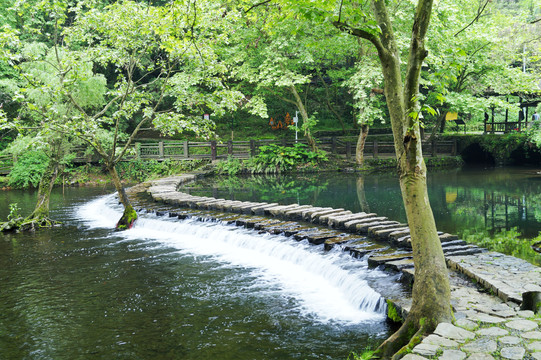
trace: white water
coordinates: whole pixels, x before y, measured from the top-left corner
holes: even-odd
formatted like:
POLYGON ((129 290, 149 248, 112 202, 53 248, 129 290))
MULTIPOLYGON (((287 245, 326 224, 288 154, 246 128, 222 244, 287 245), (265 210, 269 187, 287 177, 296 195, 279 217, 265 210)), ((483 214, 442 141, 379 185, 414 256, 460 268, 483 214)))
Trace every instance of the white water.
MULTIPOLYGON (((194 256, 210 256, 217 262, 231 266, 242 267, 258 278, 261 284, 278 284, 284 297, 292 297, 296 299, 302 312, 321 321, 337 321, 351 323, 367 321, 381 321, 384 317, 384 302, 381 296, 371 288, 363 278, 367 273, 366 264, 340 251, 324 252, 320 246, 315 246, 276 235, 260 234, 254 231, 216 223, 173 219, 148 215, 140 217, 133 229, 111 235, 122 236, 126 240, 142 240, 156 245, 156 243, 177 249, 179 253, 194 256)), ((92 228, 104 227, 112 229, 122 213, 113 196, 105 196, 81 206, 78 210, 78 215, 92 228)))

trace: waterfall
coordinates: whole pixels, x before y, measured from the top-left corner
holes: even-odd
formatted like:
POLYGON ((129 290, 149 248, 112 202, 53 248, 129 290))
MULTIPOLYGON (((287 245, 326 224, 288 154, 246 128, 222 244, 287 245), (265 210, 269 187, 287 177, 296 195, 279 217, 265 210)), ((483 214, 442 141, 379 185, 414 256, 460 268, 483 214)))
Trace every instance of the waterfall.
MULTIPOLYGON (((269 284, 278 288, 284 298, 293 298, 298 304, 300 311, 308 316, 314 316, 317 320, 356 323, 367 321, 381 321, 385 315, 385 300, 367 284, 366 277, 369 272, 365 261, 354 259, 339 250, 327 252, 320 246, 315 246, 279 235, 261 234, 255 231, 215 222, 204 222, 192 220, 182 220, 146 214, 140 217, 133 229, 122 232, 111 232, 111 236, 120 236, 122 241, 144 241, 153 246, 162 246, 172 248, 181 256, 205 257, 224 265, 246 269, 253 276, 257 277, 259 284, 269 284)), ((112 229, 122 213, 114 195, 109 195, 97 199, 78 207, 78 215, 91 228, 103 227, 112 229)))

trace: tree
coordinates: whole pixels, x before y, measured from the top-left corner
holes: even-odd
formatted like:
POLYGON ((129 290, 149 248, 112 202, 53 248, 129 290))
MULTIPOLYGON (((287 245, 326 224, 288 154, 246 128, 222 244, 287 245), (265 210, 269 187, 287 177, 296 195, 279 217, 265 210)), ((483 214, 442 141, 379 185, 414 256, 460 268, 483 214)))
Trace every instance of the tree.
POLYGON ((419 342, 422 336, 433 331, 440 322, 453 320, 450 302, 450 292, 447 268, 429 202, 426 183, 426 167, 423 159, 419 121, 419 81, 422 64, 427 55, 425 39, 432 12, 432 0, 419 0, 415 10, 407 55, 407 66, 404 72, 401 66, 401 55, 387 3, 379 0, 371 0, 370 5, 371 15, 355 8, 351 14, 352 18, 348 20, 347 13, 340 8, 338 19, 332 23, 340 30, 369 41, 377 50, 384 78, 384 91, 391 120, 402 196, 407 216, 411 237, 415 267, 415 281, 413 287, 413 300, 411 310, 402 327, 379 347, 375 355, 382 358, 401 357, 406 351, 419 342))
MULTIPOLYGON (((154 7, 131 1, 117 2, 103 9, 89 8, 82 1, 68 12, 66 3, 51 0, 51 13, 55 24, 52 45, 40 44, 30 56, 23 46, 14 53, 21 76, 27 80, 25 89, 17 95, 29 112, 41 116, 42 126, 65 135, 79 138, 98 153, 111 177, 125 210, 117 225, 119 229, 131 227, 137 216, 124 189, 115 167, 129 152, 134 139, 143 127, 150 126, 167 134, 188 131, 207 136, 213 128, 213 122, 203 120, 201 114, 213 111, 217 114, 236 109, 245 97, 242 93, 229 89, 223 80, 227 78, 227 70, 212 51, 215 41, 226 41, 227 33, 222 27, 225 21, 215 21, 224 17, 219 5, 208 2, 176 1, 165 7, 154 7), (74 21, 69 26, 65 25, 66 13, 75 13, 74 21), (40 94, 48 100, 36 101, 30 94, 40 94)), ((247 107, 257 113, 262 110, 257 103, 246 100, 247 107)))
POLYGON ((356 119, 360 127, 360 131, 356 148, 356 163, 363 166, 364 160, 364 149, 370 126, 373 125, 375 120, 379 120, 384 122, 382 107, 377 94, 381 92, 379 87, 383 79, 379 68, 369 59, 363 59, 357 64, 355 73, 350 78, 345 81, 345 85, 349 88, 353 94, 354 106, 356 113, 356 119))
MULTIPOLYGON (((243 14, 243 21, 236 30, 234 54, 228 56, 236 60, 235 71, 237 79, 256 85, 258 93, 277 97, 284 102, 294 105, 298 109, 302 122, 300 126, 312 150, 316 150, 316 142, 311 133, 313 128, 318 122, 316 114, 308 108, 309 93, 312 83, 321 78, 324 89, 328 90, 321 72, 343 62, 348 49, 354 47, 356 42, 324 24, 292 16, 282 7, 266 2, 254 7, 247 7, 243 14)), ((332 110, 332 104, 326 103, 332 110)))
POLYGON ((443 4, 439 4, 429 34, 431 40, 426 65, 422 71, 423 103, 440 111, 433 127, 433 135, 444 129, 446 111, 458 112, 462 118, 483 119, 484 113, 494 108, 507 110, 516 116, 519 110, 517 101, 508 100, 501 95, 525 95, 539 87, 534 75, 523 66, 523 44, 533 37, 524 29, 524 16, 515 16, 504 9, 498 10, 496 4, 485 1, 476 4, 466 1, 456 0, 443 4), (514 29, 521 29, 521 34, 516 34, 514 29))

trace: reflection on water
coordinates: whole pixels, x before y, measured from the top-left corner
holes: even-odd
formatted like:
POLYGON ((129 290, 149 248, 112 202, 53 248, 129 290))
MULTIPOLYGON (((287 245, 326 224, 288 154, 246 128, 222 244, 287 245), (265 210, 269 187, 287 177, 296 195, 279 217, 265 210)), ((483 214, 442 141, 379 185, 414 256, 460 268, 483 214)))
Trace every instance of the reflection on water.
MULTIPOLYGON (((429 195, 437 226, 439 230, 465 236, 473 233, 480 238, 496 238, 501 230, 517 229, 523 239, 531 239, 537 236, 541 230, 541 175, 539 169, 517 168, 499 168, 495 169, 471 169, 430 172, 428 178, 429 195)), ((390 174, 364 175, 344 173, 330 173, 293 176, 264 176, 216 179, 212 178, 194 185, 189 191, 193 194, 198 194, 238 200, 263 201, 284 203, 297 203, 348 209, 354 212, 368 211, 400 221, 406 221, 397 175, 390 174)), ((540 256, 529 248, 529 242, 523 240, 524 251, 506 251, 503 247, 496 250, 510 252, 534 263, 541 264, 540 256)), ((484 242, 484 246, 491 245, 484 242)))

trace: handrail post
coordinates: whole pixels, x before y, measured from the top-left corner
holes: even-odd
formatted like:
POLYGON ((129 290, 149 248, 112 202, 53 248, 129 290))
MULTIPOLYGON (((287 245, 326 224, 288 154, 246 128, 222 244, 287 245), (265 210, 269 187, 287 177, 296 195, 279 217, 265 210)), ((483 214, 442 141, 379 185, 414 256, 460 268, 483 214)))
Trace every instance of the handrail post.
POLYGON ((255 140, 251 139, 253 140, 250 140, 250 157, 254 157, 255 155, 255 151, 256 149, 255 144, 255 140))
POLYGON ((213 161, 217 159, 217 142, 214 140, 210 142, 211 152, 211 158, 213 161))
POLYGON ((139 142, 135 142, 135 148, 136 156, 136 160, 141 160, 141 144, 139 142))
POLYGON ((458 153, 457 146, 458 148, 457 140, 456 138, 453 139, 452 150, 452 156, 457 156, 457 151, 458 153))
POLYGON ((375 140, 373 142, 373 158, 376 159, 379 157, 378 150, 379 152, 378 146, 378 142, 379 141, 375 140))
POLYGON ((159 159, 163 159, 164 157, 164 145, 163 141, 160 141, 158 144, 158 151, 159 159))
POLYGON ((227 145, 228 147, 228 155, 233 155, 233 142, 230 140, 229 140, 227 145))
POLYGON ((351 159, 351 144, 348 140, 346 143, 346 159, 349 160, 351 159))
POLYGON ((334 154, 336 153, 336 138, 334 135, 331 139, 331 153, 334 154))
POLYGON ((431 150, 432 154, 432 157, 436 157, 437 153, 437 145, 435 140, 433 139, 431 143, 432 151, 431 150))
POLYGON ((184 141, 183 144, 183 155, 185 159, 189 158, 189 148, 188 141, 184 141))

